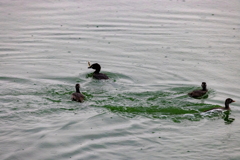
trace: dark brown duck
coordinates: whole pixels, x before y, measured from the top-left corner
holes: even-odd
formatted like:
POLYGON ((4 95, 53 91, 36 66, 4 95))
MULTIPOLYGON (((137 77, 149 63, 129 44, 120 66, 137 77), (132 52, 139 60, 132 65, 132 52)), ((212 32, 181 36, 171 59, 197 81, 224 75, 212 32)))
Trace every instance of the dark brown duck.
POLYGON ((78 84, 75 85, 76 91, 76 92, 72 94, 72 99, 71 97, 72 101, 82 102, 81 103, 84 101, 85 97, 84 95, 80 93, 80 85, 78 84))
POLYGON ((201 84, 202 88, 202 90, 196 90, 189 93, 188 94, 189 96, 195 98, 199 98, 206 94, 208 92, 207 87, 207 86, 206 82, 202 82, 202 86, 201 84))
POLYGON ((95 70, 93 73, 93 78, 100 80, 103 79, 108 79, 110 78, 106 75, 102 73, 100 73, 101 67, 98 63, 93 63, 95 64, 90 65, 90 62, 88 62, 89 66, 88 68, 96 69, 95 70))

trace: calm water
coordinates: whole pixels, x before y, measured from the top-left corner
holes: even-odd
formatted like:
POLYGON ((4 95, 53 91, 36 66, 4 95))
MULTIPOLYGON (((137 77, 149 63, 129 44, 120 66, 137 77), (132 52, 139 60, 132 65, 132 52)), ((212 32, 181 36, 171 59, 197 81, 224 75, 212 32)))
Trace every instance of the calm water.
POLYGON ((11 1, 0 2, 0 96, 0 160, 14 160, 33 159, 38 160, 67 159, 86 160, 99 159, 103 160, 158 159, 178 159, 199 160, 240 159, 240 120, 239 97, 240 57, 239 51, 240 37, 240 4, 239 0, 225 1, 198 0, 200 1, 176 0, 151 1, 143 0, 138 1, 124 0, 120 2, 107 0, 99 1, 62 1, 11 1), (91 78, 90 73, 94 71, 88 68, 87 61, 93 63, 98 62, 102 67, 102 72, 109 76, 111 80, 103 81, 98 81, 91 78), (207 82, 209 93, 207 98, 201 99, 188 98, 187 93, 193 90, 198 89, 203 81, 207 82), (230 105, 232 111, 224 113, 202 113, 204 110, 223 105, 227 97, 233 98, 236 102, 230 105), (81 90, 87 99, 82 104, 70 101, 71 94, 75 91, 75 83, 81 83, 81 90))

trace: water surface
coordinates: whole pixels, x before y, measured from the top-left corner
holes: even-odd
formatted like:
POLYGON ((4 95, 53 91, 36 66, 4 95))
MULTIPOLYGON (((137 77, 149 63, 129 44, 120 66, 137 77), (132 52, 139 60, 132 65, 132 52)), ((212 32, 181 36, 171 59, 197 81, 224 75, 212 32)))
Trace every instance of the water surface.
POLYGON ((210 159, 239 159, 239 139, 240 111, 238 107, 240 86, 238 82, 240 74, 239 35, 240 4, 237 0, 231 1, 189 1, 185 0, 147 1, 143 0, 136 2, 126 0, 119 2, 105 0, 101 1, 38 1, 12 1, 0 2, 0 58, 0 107, 0 140, 1 144, 0 157, 5 160, 20 159, 104 159, 210 159), (92 69, 88 69, 87 61, 101 64, 103 73, 107 74, 111 79, 104 81, 98 81, 91 78, 92 69), (188 92, 199 88, 203 81, 207 82, 209 92, 207 97, 199 99, 194 99, 187 96, 188 92), (229 97, 237 101, 230 105, 232 111, 226 112, 203 113, 204 110, 224 105, 225 99, 229 97), (76 83, 80 83, 82 92, 86 97, 86 101, 82 104, 70 101, 71 94, 75 91, 74 87, 76 83))

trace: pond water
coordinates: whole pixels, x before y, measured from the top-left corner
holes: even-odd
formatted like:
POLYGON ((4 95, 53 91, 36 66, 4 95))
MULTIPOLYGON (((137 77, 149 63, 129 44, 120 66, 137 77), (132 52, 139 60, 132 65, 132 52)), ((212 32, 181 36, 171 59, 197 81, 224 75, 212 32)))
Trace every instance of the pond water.
POLYGON ((1 160, 33 159, 37 160, 96 159, 106 160, 121 159, 127 160, 134 159, 180 159, 199 160, 240 159, 240 127, 239 91, 240 65, 240 56, 239 51, 240 37, 240 4, 239 0, 227 1, 195 0, 197 1, 179 0, 148 0, 133 1, 127 0, 119 1, 101 0, 41 1, 17 1, 11 0, 0 2, 0 91, 0 141, 1 145, 0 156, 1 160), (111 79, 99 81, 91 77, 92 69, 88 69, 88 63, 99 63, 102 68, 101 72, 107 74, 111 79), (187 94, 193 90, 201 88, 201 82, 206 82, 209 91, 207 96, 199 99, 190 98, 187 94), (84 103, 71 102, 71 95, 75 90, 75 83, 80 83, 82 93, 87 97, 84 103), (226 98, 232 98, 237 102, 230 104, 231 111, 207 113, 203 111, 216 107, 223 106, 226 98))

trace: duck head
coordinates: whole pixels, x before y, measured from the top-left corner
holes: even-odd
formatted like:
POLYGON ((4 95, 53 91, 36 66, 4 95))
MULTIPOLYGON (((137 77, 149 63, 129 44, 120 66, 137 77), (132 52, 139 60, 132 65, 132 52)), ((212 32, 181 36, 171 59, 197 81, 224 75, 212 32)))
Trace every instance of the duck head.
POLYGON ((93 63, 95 64, 90 65, 90 63, 88 63, 89 65, 88 69, 89 68, 95 69, 95 73, 99 73, 101 69, 101 66, 97 63, 93 63))
POLYGON ((233 102, 236 102, 230 98, 227 98, 225 101, 225 107, 226 109, 229 108, 229 104, 233 102))
POLYGON ((76 84, 75 86, 76 90, 76 92, 78 92, 79 94, 80 90, 80 84, 76 84))
POLYGON ((203 90, 205 91, 207 86, 206 82, 202 82, 202 84, 201 85, 203 90))

